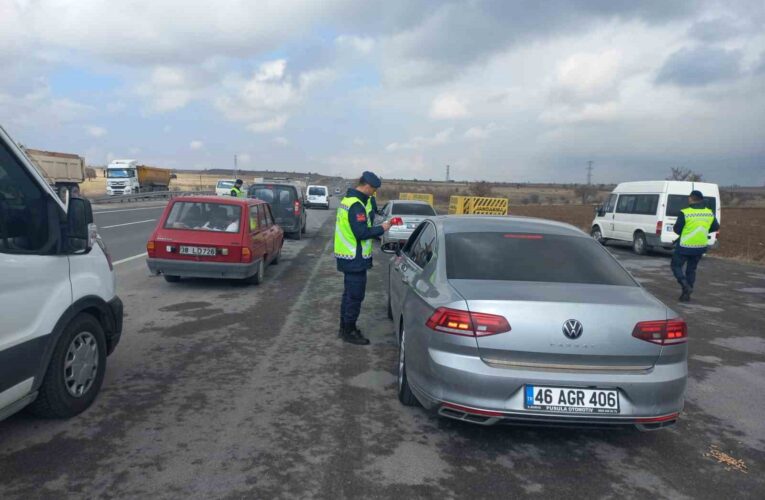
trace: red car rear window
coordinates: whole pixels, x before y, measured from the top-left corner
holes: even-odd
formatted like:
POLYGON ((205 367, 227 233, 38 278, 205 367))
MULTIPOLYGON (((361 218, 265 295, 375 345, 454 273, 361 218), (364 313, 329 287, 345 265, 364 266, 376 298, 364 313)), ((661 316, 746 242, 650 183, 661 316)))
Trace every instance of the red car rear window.
POLYGON ((211 202, 195 202, 179 201, 174 203, 168 215, 164 225, 164 229, 175 229, 209 231, 215 231, 231 233, 240 233, 241 206, 211 202))

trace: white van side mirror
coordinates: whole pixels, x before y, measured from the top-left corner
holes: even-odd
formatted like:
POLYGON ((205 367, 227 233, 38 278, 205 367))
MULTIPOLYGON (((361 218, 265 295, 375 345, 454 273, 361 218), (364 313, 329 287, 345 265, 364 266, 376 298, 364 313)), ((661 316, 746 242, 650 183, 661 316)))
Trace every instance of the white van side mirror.
POLYGON ((71 252, 76 252, 89 251, 92 247, 94 240, 91 228, 93 220, 92 206, 88 200, 81 198, 70 198, 68 201, 67 213, 66 240, 65 238, 67 249, 71 252))

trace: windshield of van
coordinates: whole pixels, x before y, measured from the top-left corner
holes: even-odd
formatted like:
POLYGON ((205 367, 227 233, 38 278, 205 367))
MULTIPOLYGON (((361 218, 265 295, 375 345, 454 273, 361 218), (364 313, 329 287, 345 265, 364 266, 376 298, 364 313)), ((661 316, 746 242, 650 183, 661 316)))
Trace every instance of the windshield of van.
POLYGON ((322 187, 310 187, 308 191, 309 196, 310 195, 319 196, 326 196, 327 192, 326 188, 322 187))
MULTIPOLYGON (((680 215, 682 209, 689 207, 688 196, 684 195, 669 195, 668 197, 666 211, 666 216, 671 217, 676 217, 680 215)), ((706 206, 716 213, 716 197, 705 197, 704 202, 706 206)))
POLYGON ((109 168, 111 169, 107 169, 107 178, 128 178, 135 177, 135 170, 127 168, 125 169, 115 169, 109 168))
POLYGON ((280 206, 287 207, 291 207, 296 198, 296 191, 294 187, 288 186, 266 185, 262 185, 258 186, 253 186, 249 191, 249 196, 265 201, 275 207, 280 206))
POLYGON ((207 202, 190 202, 182 201, 174 203, 164 225, 164 229, 177 229, 211 231, 218 231, 230 233, 238 233, 241 216, 241 206, 207 202))

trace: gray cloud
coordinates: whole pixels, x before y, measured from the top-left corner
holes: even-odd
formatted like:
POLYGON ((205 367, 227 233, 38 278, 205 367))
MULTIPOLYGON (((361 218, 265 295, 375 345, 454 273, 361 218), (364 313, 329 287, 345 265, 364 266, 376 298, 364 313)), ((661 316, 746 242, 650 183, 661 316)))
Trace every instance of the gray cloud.
POLYGON ((716 47, 706 46, 699 46, 690 48, 683 48, 669 56, 659 71, 655 81, 659 84, 673 84, 681 86, 700 86, 734 79, 741 75, 741 69, 740 64, 742 55, 739 50, 728 50, 716 47))
POLYGON ((541 2, 513 2, 498 0, 464 1, 446 3, 424 22, 414 29, 399 33, 389 39, 386 46, 389 65, 388 72, 389 80, 399 84, 432 84, 456 77, 466 66, 483 60, 498 52, 525 42, 555 35, 584 31, 605 20, 615 19, 626 20, 638 19, 653 24, 661 24, 692 14, 696 0, 639 2, 595 0, 576 2, 557 0, 541 2))
POLYGON ((718 42, 727 40, 738 35, 744 30, 744 26, 731 17, 725 17, 702 21, 694 23, 688 31, 688 36, 704 42, 718 42))

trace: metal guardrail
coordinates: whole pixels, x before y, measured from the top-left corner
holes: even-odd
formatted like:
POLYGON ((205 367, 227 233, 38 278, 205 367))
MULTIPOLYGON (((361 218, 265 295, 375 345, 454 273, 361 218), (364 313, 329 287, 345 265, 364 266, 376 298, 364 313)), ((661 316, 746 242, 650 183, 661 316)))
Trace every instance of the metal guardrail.
POLYGON ((216 195, 215 191, 155 191, 151 192, 137 193, 132 194, 107 196, 90 199, 93 204, 112 203, 120 203, 142 201, 147 201, 163 199, 168 199, 176 197, 208 195, 216 195))

